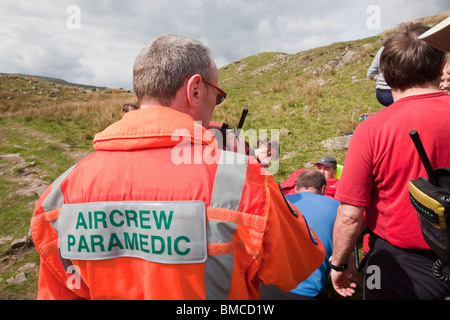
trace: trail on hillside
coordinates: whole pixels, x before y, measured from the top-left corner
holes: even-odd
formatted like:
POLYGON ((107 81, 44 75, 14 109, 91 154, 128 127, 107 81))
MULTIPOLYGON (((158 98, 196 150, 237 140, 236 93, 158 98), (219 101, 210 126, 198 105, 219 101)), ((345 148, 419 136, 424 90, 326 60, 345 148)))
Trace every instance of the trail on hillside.
POLYGON ((76 162, 86 157, 90 152, 72 152, 69 145, 56 141, 49 134, 34 130, 17 123, 0 126, 0 139, 3 145, 9 145, 19 152, 5 154, 1 154, 0 156, 8 165, 3 164, 0 169, 3 177, 9 181, 15 182, 21 186, 20 190, 15 192, 22 195, 30 195, 33 193, 40 195, 50 183, 41 179, 47 174, 39 168, 32 161, 27 161, 20 153, 20 149, 26 150, 28 146, 11 145, 8 137, 11 135, 21 135, 27 137, 40 139, 45 142, 55 145, 61 148, 65 154, 76 162))
MULTIPOLYGON (((34 143, 57 146, 64 154, 73 159, 75 163, 87 156, 90 152, 86 151, 73 152, 69 145, 57 141, 49 134, 34 130, 13 121, 7 121, 0 126, 0 180, 4 194, 0 201, 1 209, 17 206, 17 200, 21 199, 21 210, 26 212, 27 217, 21 220, 15 217, 2 216, 0 221, 4 224, 3 232, 0 232, 0 244, 2 248, 0 255, 0 300, 8 299, 21 300, 31 300, 36 298, 39 269, 39 260, 33 244, 30 232, 14 237, 14 230, 23 227, 29 231, 29 219, 32 215, 33 209, 38 198, 51 182, 44 178, 50 173, 39 167, 36 156, 30 154, 36 146, 34 143), (20 145, 14 143, 16 136, 24 137, 24 143, 20 145), (25 199, 33 199, 27 203, 25 199)), ((5 210, 1 210, 0 214, 5 215, 5 210)))

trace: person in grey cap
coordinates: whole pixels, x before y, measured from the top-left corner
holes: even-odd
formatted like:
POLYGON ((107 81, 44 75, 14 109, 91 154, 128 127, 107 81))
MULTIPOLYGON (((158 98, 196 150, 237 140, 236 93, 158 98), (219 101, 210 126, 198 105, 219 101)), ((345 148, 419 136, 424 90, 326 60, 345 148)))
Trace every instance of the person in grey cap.
MULTIPOLYGON (((325 156, 316 161, 315 165, 317 170, 324 174, 327 181, 327 186, 325 190, 325 195, 334 198, 339 180, 339 178, 336 178, 337 170, 337 163, 336 159, 328 156, 325 156)), ((296 194, 295 187, 296 182, 298 175, 307 168, 301 168, 291 173, 289 177, 282 183, 281 182, 281 187, 285 195, 296 194)))
POLYGON ((331 179, 335 177, 337 172, 337 163, 336 159, 333 158, 328 156, 323 156, 325 157, 320 158, 315 164, 318 170, 324 174, 326 179, 331 179))
POLYGON ((327 181, 327 185, 325 191, 325 195, 334 198, 337 188, 340 179, 335 178, 337 171, 337 163, 336 159, 328 156, 324 156, 318 160, 315 164, 317 170, 323 173, 327 181))

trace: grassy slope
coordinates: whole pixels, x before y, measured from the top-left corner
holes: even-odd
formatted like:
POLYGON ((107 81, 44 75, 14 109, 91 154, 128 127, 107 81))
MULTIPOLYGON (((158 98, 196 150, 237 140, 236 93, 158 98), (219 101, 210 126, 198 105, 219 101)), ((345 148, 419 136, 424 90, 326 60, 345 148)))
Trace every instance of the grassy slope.
POLYGON ((336 44, 291 55, 276 53, 265 53, 250 57, 228 66, 225 70, 221 70, 221 86, 229 92, 230 99, 216 109, 215 119, 219 121, 227 121, 236 127, 242 108, 248 108, 249 112, 244 129, 276 129, 280 131, 281 155, 280 169, 276 177, 280 181, 284 180, 289 173, 325 155, 335 156, 342 164, 345 157, 345 151, 330 151, 323 148, 321 141, 330 138, 342 135, 343 133, 354 129, 358 123, 359 116, 365 113, 376 113, 381 107, 375 99, 375 84, 366 78, 366 73, 374 55, 381 45, 379 36, 370 39, 336 44), (323 68, 327 65, 333 65, 340 62, 345 54, 355 52, 354 58, 344 65, 338 65, 331 69, 323 68))
POLYGON ((22 77, 11 75, 0 75, 0 169, 0 218, 0 299, 35 299, 37 290, 38 267, 24 270, 28 281, 19 285, 8 284, 7 280, 23 271, 20 269, 28 263, 39 265, 39 257, 34 247, 27 246, 16 250, 10 250, 13 240, 22 238, 28 234, 33 209, 42 190, 79 159, 93 150, 92 139, 95 134, 111 123, 120 119, 122 103, 135 101, 134 95, 122 90, 114 90, 90 92, 79 88, 51 83, 31 77, 22 77), (40 187, 36 190, 32 189, 36 185, 40 187))

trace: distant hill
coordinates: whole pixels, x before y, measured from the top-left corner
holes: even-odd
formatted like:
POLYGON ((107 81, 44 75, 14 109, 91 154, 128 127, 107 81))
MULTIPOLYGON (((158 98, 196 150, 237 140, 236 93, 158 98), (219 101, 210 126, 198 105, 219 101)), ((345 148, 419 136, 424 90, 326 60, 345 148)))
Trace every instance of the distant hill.
POLYGON ((29 77, 35 78, 35 79, 43 81, 62 85, 71 86, 89 89, 94 89, 103 90, 108 89, 105 87, 101 87, 90 85, 81 84, 73 83, 66 81, 62 79, 50 77, 22 74, 18 74, 16 73, 12 74, 4 73, 0 73, 0 75, 16 75, 24 78, 29 77))

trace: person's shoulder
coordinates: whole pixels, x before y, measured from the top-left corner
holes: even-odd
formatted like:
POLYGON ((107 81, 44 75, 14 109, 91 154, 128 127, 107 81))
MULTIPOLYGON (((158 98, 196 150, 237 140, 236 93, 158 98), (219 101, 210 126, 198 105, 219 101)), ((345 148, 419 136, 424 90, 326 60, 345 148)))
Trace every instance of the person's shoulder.
POLYGON ((338 206, 340 203, 339 201, 327 195, 318 194, 312 193, 306 195, 306 198, 310 198, 321 203, 328 205, 338 206))
POLYGON ((305 192, 301 192, 294 194, 290 195, 286 195, 286 199, 292 203, 296 203, 300 201, 305 202, 317 201, 321 201, 328 197, 308 191, 303 191, 305 192))
POLYGON ((294 194, 290 194, 285 196, 287 200, 291 202, 295 202, 301 200, 302 198, 302 193, 296 193, 294 194))
POLYGON ((322 201, 325 201, 331 204, 335 205, 339 205, 340 203, 340 201, 336 200, 336 199, 329 196, 323 195, 324 200, 322 201))
POLYGON ((385 108, 367 118, 360 123, 358 125, 354 131, 352 137, 353 141, 355 137, 359 138, 361 137, 366 137, 367 135, 372 136, 378 136, 378 131, 383 127, 385 123, 390 121, 391 117, 397 112, 396 108, 392 105, 385 108))

